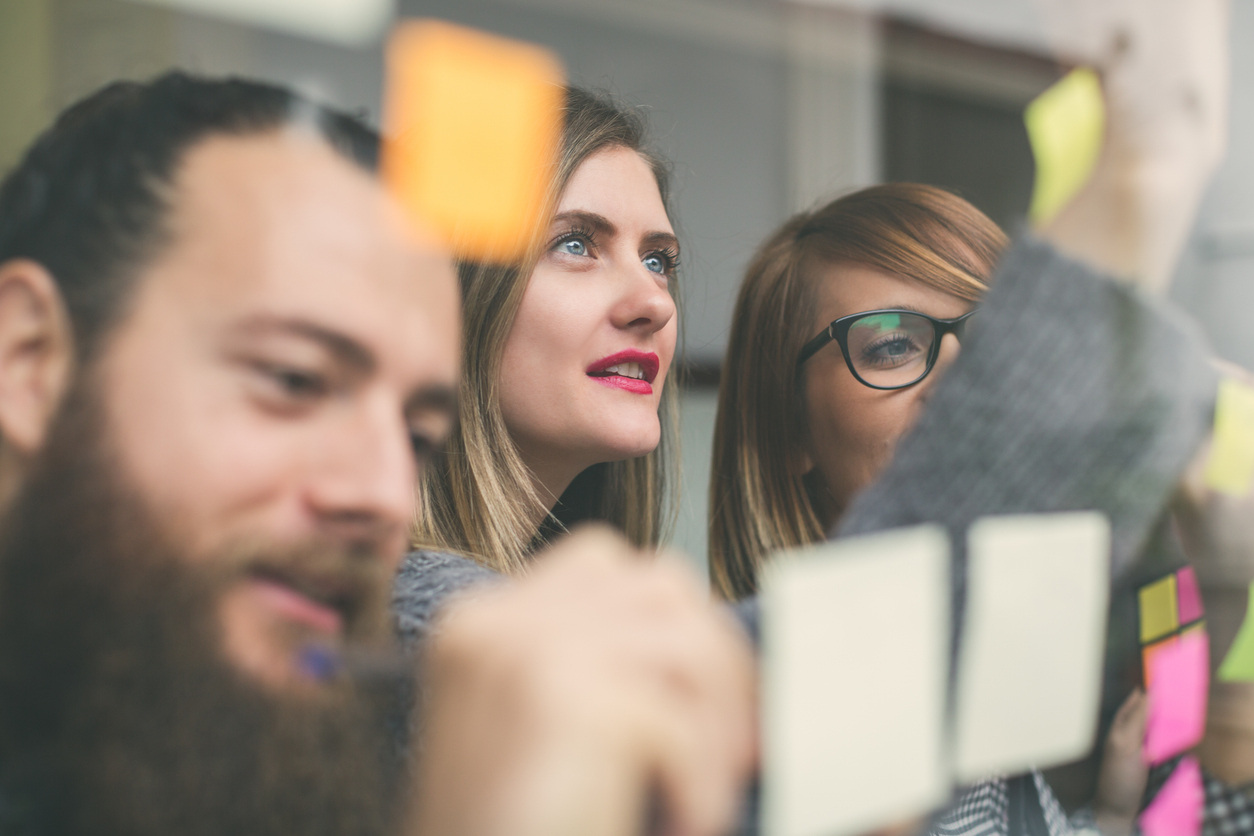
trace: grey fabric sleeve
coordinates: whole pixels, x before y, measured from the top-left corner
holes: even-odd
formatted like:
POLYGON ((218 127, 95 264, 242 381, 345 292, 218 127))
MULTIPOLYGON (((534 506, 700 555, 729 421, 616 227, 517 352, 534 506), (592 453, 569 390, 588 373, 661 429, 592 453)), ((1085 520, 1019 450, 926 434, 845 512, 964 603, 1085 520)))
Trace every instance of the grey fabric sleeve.
POLYGON ((1210 428, 1218 377, 1205 344, 1187 323, 1165 307, 1130 288, 1099 277, 1042 242, 1021 237, 1007 253, 959 357, 932 393, 932 400, 879 479, 856 498, 834 533, 840 538, 929 521, 943 523, 953 536, 960 579, 966 528, 984 515, 1090 509, 1105 512, 1113 526, 1113 574, 1123 575, 1145 547, 1185 467, 1210 428))
POLYGON ((398 634, 404 643, 409 644, 420 640, 427 635, 441 607, 454 595, 474 586, 502 581, 503 576, 459 555, 428 551, 415 551, 406 556, 394 581, 392 607, 398 634))
MULTIPOLYGON (((1113 571, 1117 578, 1127 573, 1147 546, 1185 466, 1211 426, 1217 378, 1204 343, 1185 320, 1150 298, 1098 275, 1042 242, 1021 236, 1007 252, 957 360, 932 392, 931 401, 878 480, 857 496, 831 536, 845 537, 927 522, 942 523, 950 531, 955 550, 955 617, 960 616, 965 580, 965 531, 976 518, 987 515, 1090 509, 1106 512, 1113 525, 1113 571)), ((738 612, 756 637, 757 605, 743 602, 738 612)))

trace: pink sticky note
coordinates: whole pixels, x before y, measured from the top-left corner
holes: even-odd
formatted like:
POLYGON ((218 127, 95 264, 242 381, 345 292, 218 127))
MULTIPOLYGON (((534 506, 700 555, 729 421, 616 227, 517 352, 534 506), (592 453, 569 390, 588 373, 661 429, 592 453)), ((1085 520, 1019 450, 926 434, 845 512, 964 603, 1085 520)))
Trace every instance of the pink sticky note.
POLYGON ((1203 614, 1203 609, 1199 592, 1196 576, 1192 567, 1185 567, 1177 573, 1178 615, 1180 624, 1185 624, 1201 618, 1203 614))
POLYGON ((1157 763, 1195 745, 1201 738, 1204 731, 1208 686, 1208 639, 1204 632, 1181 635, 1178 641, 1157 653, 1154 660, 1154 674, 1148 685, 1148 713, 1144 751, 1145 760, 1150 763, 1157 763))
POLYGON ((1201 830, 1202 808, 1204 797, 1200 767, 1193 757, 1184 757, 1140 818, 1140 826, 1144 836, 1198 836, 1201 830))

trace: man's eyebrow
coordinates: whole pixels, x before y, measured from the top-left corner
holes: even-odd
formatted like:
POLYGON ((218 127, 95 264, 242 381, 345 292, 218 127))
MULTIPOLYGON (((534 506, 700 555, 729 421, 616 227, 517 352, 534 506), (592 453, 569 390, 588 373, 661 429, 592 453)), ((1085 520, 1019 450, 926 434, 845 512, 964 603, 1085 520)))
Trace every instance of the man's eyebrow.
POLYGON ((451 417, 455 417, 457 413, 457 391, 455 386, 439 384, 433 384, 421 388, 416 391, 406 400, 405 409, 407 414, 420 411, 435 411, 445 413, 451 417))
POLYGON ((237 329, 242 335, 251 336, 283 335, 298 337, 318 343, 338 360, 347 364, 362 372, 371 372, 377 365, 374 355, 363 345, 350 337, 318 323, 303 318, 268 315, 258 315, 244 320, 237 329))

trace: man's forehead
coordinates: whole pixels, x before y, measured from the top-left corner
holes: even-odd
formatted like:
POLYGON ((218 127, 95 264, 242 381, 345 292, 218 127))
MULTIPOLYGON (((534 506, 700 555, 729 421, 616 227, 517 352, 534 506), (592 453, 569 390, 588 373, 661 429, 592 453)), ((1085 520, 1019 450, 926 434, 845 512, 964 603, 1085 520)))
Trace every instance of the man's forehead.
POLYGON ((173 183, 169 221, 170 242, 148 271, 158 284, 202 317, 228 317, 260 312, 309 319, 330 328, 378 336, 380 329, 395 329, 397 338, 419 330, 430 338, 411 350, 429 352, 457 339, 459 323, 456 283, 447 254, 409 230, 403 215, 371 174, 341 155, 319 137, 294 129, 247 136, 215 136, 190 149, 173 183))
POLYGON ((232 274, 218 277, 218 281, 237 278, 254 282, 264 270, 280 272, 321 259, 383 263, 415 256, 380 187, 371 175, 333 150, 321 139, 293 128, 248 136, 213 136, 190 148, 175 178, 170 222, 173 254, 193 258, 216 257, 233 268, 232 274), (221 250, 226 241, 235 246, 221 250))

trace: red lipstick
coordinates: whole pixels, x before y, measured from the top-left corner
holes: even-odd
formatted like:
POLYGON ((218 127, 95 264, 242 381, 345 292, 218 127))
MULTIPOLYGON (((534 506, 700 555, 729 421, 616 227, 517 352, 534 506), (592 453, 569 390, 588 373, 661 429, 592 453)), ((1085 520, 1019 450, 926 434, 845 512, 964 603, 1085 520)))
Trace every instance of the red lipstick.
POLYGON ((654 353, 628 349, 605 357, 593 363, 586 369, 586 374, 601 384, 621 389, 632 393, 649 395, 653 393, 652 381, 656 378, 660 363, 658 356, 654 353))

